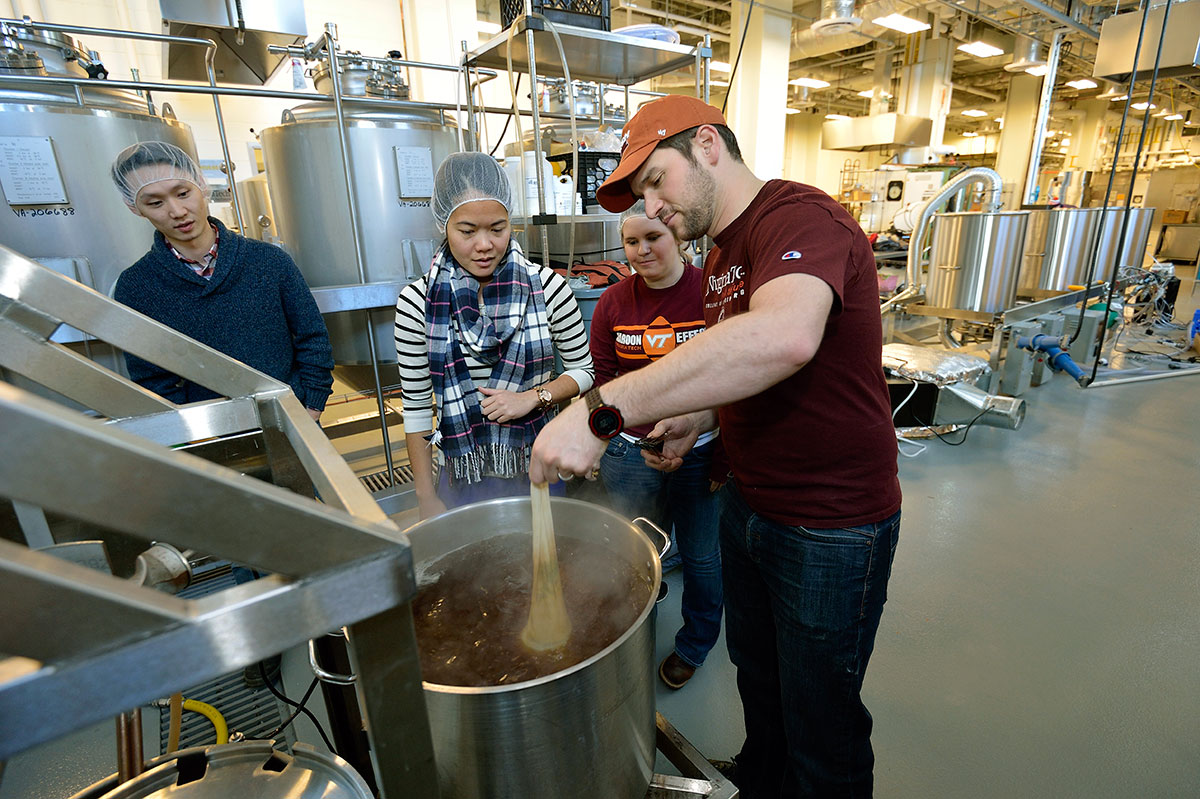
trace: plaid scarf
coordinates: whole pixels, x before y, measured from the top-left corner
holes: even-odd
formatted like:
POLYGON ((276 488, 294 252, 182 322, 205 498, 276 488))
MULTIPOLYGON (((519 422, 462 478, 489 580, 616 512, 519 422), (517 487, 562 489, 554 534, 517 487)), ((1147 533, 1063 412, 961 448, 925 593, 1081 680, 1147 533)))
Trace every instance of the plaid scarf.
POLYGON ((481 411, 482 396, 471 378, 466 356, 493 366, 487 387, 517 392, 528 390, 549 380, 552 374, 554 354, 543 289, 537 267, 526 259, 516 242, 512 241, 492 279, 483 286, 455 261, 445 242, 434 258, 430 271, 426 307, 430 368, 439 426, 434 441, 445 454, 452 482, 478 483, 484 476, 516 477, 527 472, 531 444, 550 417, 538 408, 526 417, 502 424, 489 421, 481 411))

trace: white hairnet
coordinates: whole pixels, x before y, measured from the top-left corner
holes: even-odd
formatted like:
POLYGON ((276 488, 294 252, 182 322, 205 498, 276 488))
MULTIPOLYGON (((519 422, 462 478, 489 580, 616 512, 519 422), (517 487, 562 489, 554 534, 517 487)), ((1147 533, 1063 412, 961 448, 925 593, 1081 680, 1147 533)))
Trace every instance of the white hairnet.
POLYGON ((165 180, 184 180, 192 183, 202 190, 206 190, 207 185, 199 166, 185 151, 170 143, 158 141, 138 142, 120 152, 112 164, 111 176, 114 183, 121 192, 125 203, 130 206, 135 206, 138 193, 147 185, 165 180))
POLYGON ((628 219, 636 217, 641 217, 645 218, 647 216, 646 207, 644 199, 638 199, 633 205, 620 214, 618 226, 618 231, 623 233, 623 226, 628 219))
POLYGON ((439 230, 444 232, 451 214, 463 204, 474 201, 491 200, 498 202, 511 214, 512 204, 512 190, 504 170, 494 158, 482 152, 464 152, 451 154, 440 165, 435 178, 432 202, 434 218, 439 230))

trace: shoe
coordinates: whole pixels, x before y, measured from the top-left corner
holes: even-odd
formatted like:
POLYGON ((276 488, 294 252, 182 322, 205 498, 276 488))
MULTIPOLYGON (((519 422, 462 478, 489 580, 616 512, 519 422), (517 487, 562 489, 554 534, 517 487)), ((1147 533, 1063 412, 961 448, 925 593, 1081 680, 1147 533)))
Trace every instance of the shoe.
POLYGON ((658 672, 660 677, 669 688, 677 690, 683 687, 695 673, 696 668, 684 661, 677 653, 673 652, 661 662, 658 672))
POLYGON ((665 599, 669 592, 668 584, 664 581, 661 581, 659 590, 658 595, 655 601, 657 603, 661 603, 665 599))

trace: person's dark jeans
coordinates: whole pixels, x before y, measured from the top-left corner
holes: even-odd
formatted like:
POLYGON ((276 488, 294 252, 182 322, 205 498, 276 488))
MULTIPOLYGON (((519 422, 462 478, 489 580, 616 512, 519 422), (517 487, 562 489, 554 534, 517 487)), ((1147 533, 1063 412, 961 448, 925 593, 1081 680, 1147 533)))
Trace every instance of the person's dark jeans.
POLYGON ((726 607, 726 638, 744 710, 747 738, 737 760, 738 781, 744 798, 775 797, 871 797, 874 758, 870 740, 872 719, 859 695, 881 616, 899 532, 900 512, 877 523, 834 529, 793 528, 755 514, 732 481, 720 491, 720 531, 726 607))
POLYGON ((673 473, 659 472, 646 464, 638 448, 620 437, 611 440, 601 462, 601 477, 614 510, 630 519, 645 515, 670 534, 673 526, 683 569, 683 592, 681 600, 682 626, 675 637, 675 652, 690 665, 700 667, 719 637, 723 602, 722 595, 721 560, 718 538, 715 497, 710 490, 709 472, 714 441, 695 447, 685 456, 683 465, 673 473))

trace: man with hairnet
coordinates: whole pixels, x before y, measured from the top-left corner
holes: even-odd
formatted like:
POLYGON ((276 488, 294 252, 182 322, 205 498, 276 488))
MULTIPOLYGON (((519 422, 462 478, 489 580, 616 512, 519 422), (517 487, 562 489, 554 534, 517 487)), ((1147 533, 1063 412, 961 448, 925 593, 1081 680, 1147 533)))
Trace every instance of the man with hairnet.
MULTIPOLYGON (((112 165, 111 176, 131 212, 147 219, 156 230, 150 251, 118 277, 114 299, 186 335, 291 386, 314 420, 319 419, 331 390, 333 361, 327 329, 308 287, 292 259, 280 248, 237 235, 208 214, 207 185, 194 159, 173 144, 155 141, 138 143, 121 151, 112 165)), ((131 379, 178 405, 215 398, 219 395, 133 355, 125 356, 131 379)))

